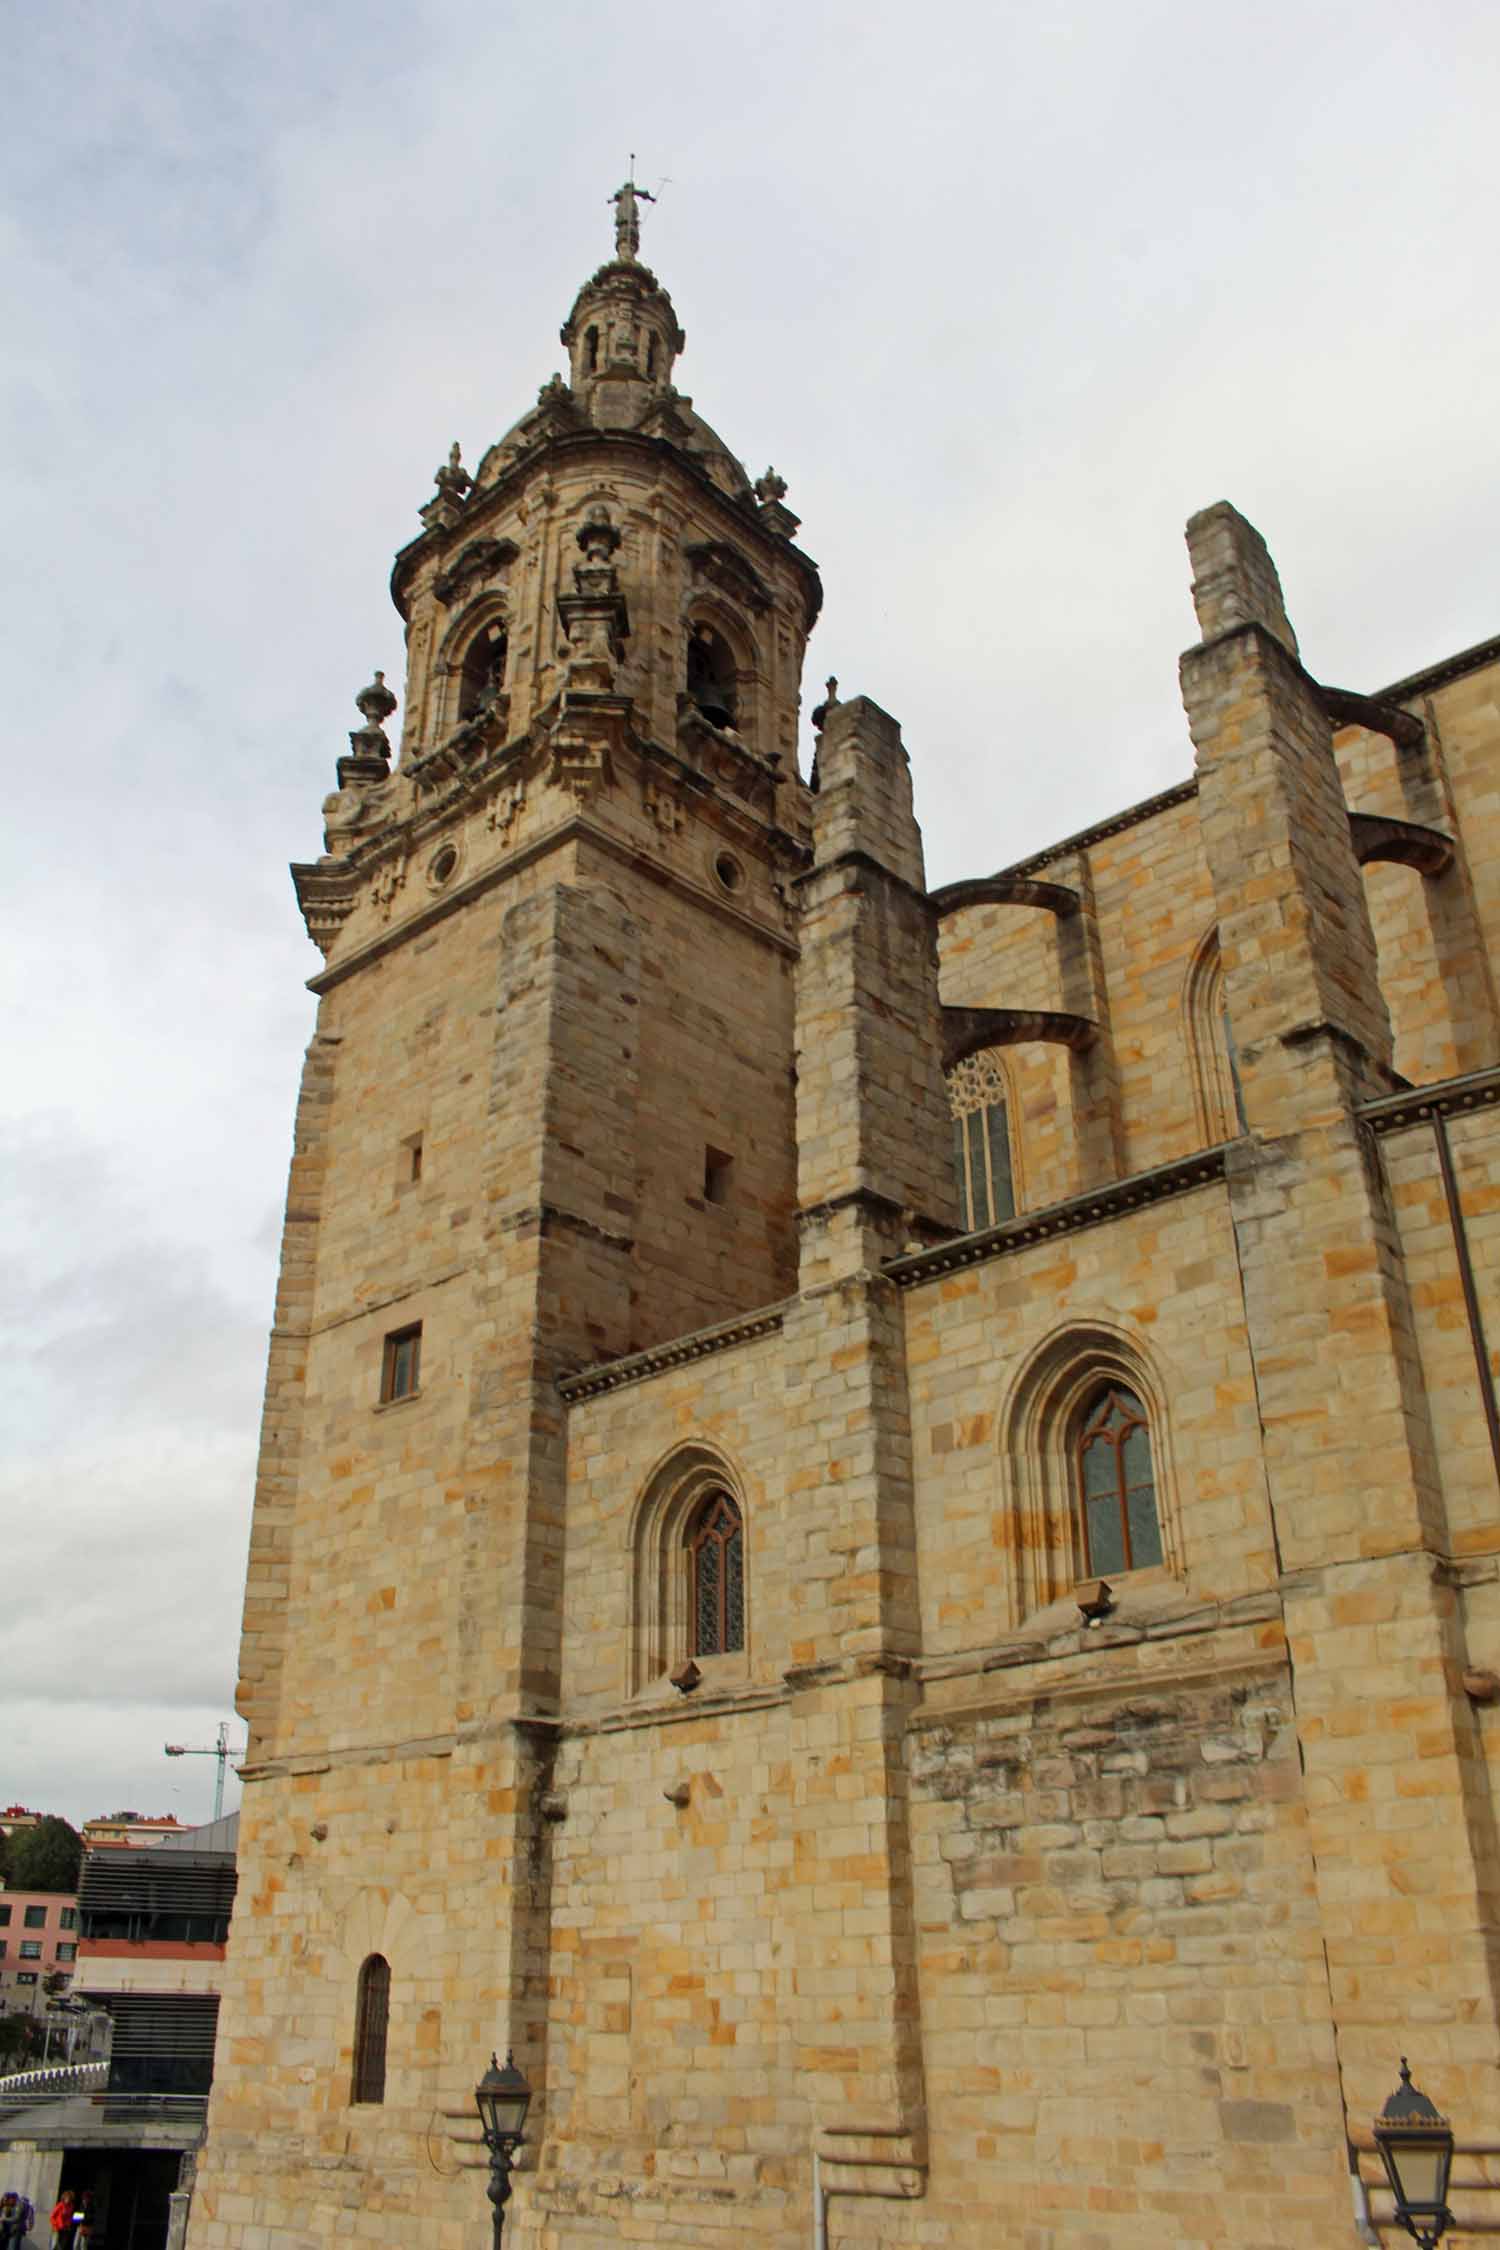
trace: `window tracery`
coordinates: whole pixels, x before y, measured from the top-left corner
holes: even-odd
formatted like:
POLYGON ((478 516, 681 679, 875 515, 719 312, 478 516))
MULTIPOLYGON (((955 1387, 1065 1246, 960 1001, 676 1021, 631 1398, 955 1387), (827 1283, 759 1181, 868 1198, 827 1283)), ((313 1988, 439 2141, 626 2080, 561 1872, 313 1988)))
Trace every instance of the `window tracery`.
POLYGON ((675 1449, 651 1476, 637 1503, 632 1524, 632 1610, 630 1691, 634 1693, 665 1680, 688 1660, 745 1663, 749 1642, 749 1585, 747 1520, 741 1485, 717 1450, 696 1442, 675 1449))
POLYGON ((1112 1324, 1099 1320, 1062 1327, 1040 1343, 1018 1370, 1001 1409, 1002 1484, 1000 1493, 1012 1561, 1009 1623, 1015 1627, 1089 1578, 1155 1567, 1180 1569, 1181 1542, 1166 1387, 1143 1340, 1112 1324))
POLYGON ((691 1580, 692 1656, 698 1657, 739 1652, 744 1648, 744 1579, 743 1526, 740 1512, 728 1494, 721 1490, 711 1494, 700 1506, 690 1528, 688 1551, 691 1580))
POLYGON ((948 1073, 947 1081, 953 1125, 953 1157, 962 1228, 967 1232, 994 1225, 1015 1215, 1017 1204, 1010 1124, 1010 1090, 996 1050, 984 1049, 962 1061, 948 1073))
POLYGON ((1138 1395, 1122 1383, 1100 1385, 1079 1416, 1074 1444, 1080 1537, 1085 1571, 1091 1576, 1109 1576, 1161 1563, 1162 1555, 1149 1422, 1138 1395))

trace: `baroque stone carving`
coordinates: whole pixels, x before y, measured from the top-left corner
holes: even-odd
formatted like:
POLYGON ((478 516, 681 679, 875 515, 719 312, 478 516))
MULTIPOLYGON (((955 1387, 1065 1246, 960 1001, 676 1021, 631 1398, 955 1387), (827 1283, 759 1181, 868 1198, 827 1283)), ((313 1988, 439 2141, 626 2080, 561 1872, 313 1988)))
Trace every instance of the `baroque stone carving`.
POLYGON ((510 539, 487 538, 475 540, 466 545, 451 565, 435 578, 433 588, 436 599, 448 607, 472 585, 505 572, 520 552, 510 539))
POLYGON ((690 544, 684 550, 695 582, 712 586, 736 602, 757 612, 770 610, 773 598, 770 590, 746 558, 726 541, 709 540, 690 544))

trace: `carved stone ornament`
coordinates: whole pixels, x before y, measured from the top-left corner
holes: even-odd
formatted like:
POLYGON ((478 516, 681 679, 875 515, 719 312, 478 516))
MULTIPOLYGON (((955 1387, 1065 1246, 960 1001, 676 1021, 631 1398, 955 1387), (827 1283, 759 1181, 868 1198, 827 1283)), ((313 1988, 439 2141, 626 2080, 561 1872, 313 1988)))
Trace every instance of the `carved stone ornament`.
POLYGON ((507 843, 514 831, 525 803, 526 791, 524 778, 501 787, 492 800, 484 825, 497 836, 502 843, 507 843))
POLYGON ((326 957, 354 906, 357 895, 357 876, 346 866, 331 859, 313 863, 294 863, 291 872, 308 934, 326 957))
POLYGON ((692 426, 681 409, 688 403, 671 390, 651 404, 637 426, 641 435, 663 439, 681 449, 685 449, 692 434, 692 426))
POLYGON ((404 854, 394 853, 379 864, 370 887, 370 900, 382 921, 389 922, 397 898, 405 883, 408 863, 404 854))
POLYGON ((600 790, 612 782, 612 766, 605 742, 565 724, 553 737, 549 778, 554 784, 567 788, 581 808, 600 790))
POLYGON ((710 585, 744 606, 756 611, 765 611, 772 606, 773 595, 748 560, 725 541, 711 540, 690 544, 684 550, 696 583, 710 585))
POLYGON ((510 539, 484 538, 469 542, 450 565, 434 579, 433 588, 436 599, 448 607, 472 585, 499 575, 508 569, 519 553, 519 548, 510 539))
POLYGON ((783 501, 787 490, 786 480, 779 475, 771 465, 754 484, 753 491, 758 503, 783 501))
POLYGON ((355 697, 356 707, 366 719, 368 727, 380 730, 397 707, 397 698, 386 685, 383 671, 376 669, 372 682, 355 697))
POLYGON ((437 469, 434 480, 439 491, 461 499, 471 488, 473 483, 472 475, 462 466, 460 442, 456 439, 452 444, 447 462, 437 469))
POLYGON ((388 778, 392 752, 383 723, 396 708, 397 698, 386 686, 383 672, 377 669, 371 683, 356 696, 355 703, 366 723, 349 734, 350 752, 337 761, 337 771, 340 790, 378 784, 388 778))
POLYGON ((622 542, 623 534, 611 519, 608 510, 602 502, 594 502, 588 509, 575 534, 577 543, 589 564, 609 564, 622 542))
POLYGON ((647 784, 644 796, 645 811, 665 836, 674 835, 682 829, 685 817, 683 804, 675 792, 661 786, 647 784))

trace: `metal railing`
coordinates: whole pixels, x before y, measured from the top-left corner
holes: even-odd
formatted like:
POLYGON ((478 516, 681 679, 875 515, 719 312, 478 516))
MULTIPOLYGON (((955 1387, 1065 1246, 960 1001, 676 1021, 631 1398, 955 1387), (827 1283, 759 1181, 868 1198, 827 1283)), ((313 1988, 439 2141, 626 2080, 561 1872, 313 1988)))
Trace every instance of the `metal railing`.
POLYGON ((107 2059, 77 2064, 42 2065, 0 2078, 0 2103, 10 2102, 20 2096, 70 2094, 102 2090, 106 2082, 109 2068, 107 2059))

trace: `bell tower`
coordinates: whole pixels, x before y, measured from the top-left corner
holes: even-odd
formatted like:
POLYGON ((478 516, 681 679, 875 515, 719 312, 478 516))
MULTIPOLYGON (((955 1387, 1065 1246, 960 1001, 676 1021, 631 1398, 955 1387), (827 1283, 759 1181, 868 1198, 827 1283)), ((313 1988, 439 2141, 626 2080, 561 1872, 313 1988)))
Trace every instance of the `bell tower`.
POLYGON ((454 2159, 443 2120, 469 2108, 476 2054, 509 2046, 544 2083, 547 1840, 538 1823, 558 1721, 566 1448, 558 1378, 773 1303, 796 1287, 795 886, 811 864, 811 794, 796 763, 800 675, 822 590, 774 471, 756 483, 671 379, 685 340, 667 292, 639 258, 639 189, 617 194, 615 256, 585 283, 562 330, 570 361, 471 471, 454 445, 390 581, 407 642, 398 752, 388 731, 397 701, 377 672, 323 808, 323 851, 292 869, 301 910, 324 958, 295 1134, 252 1535, 238 1702, 250 1729, 240 1860, 241 1897, 219 2051, 264 2058, 220 2075, 194 2219, 195 2239, 217 2243, 214 2214, 253 2148, 261 2207, 305 2208, 334 2163, 424 2224, 433 2177, 454 2159), (390 2060, 380 2109, 351 2094, 356 1994, 375 1958, 389 1963, 390 2060))

